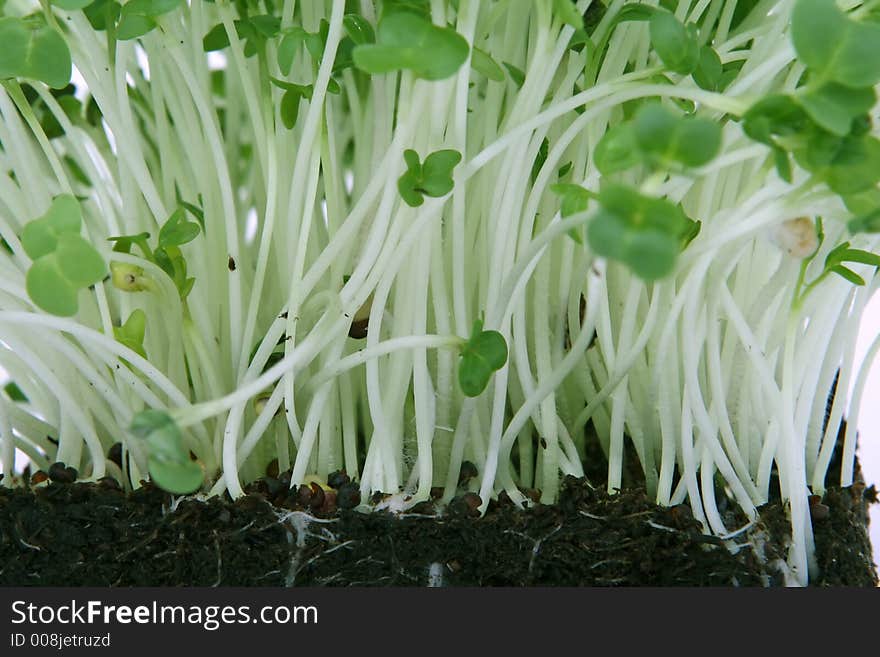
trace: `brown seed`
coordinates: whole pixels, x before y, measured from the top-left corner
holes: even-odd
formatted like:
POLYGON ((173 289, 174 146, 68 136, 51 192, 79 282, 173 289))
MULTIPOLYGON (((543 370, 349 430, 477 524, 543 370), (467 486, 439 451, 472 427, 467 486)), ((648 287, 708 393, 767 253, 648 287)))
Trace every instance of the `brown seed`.
POLYGON ((538 504, 540 503, 541 493, 538 489, 530 489, 523 490, 524 495, 534 503, 538 504))
POLYGON ((117 491, 121 491, 122 489, 118 481, 114 477, 106 476, 99 479, 96 483, 102 488, 108 490, 117 491))
POLYGON ((278 459, 276 458, 270 461, 266 468, 265 473, 267 477, 276 478, 277 480, 279 473, 279 468, 278 459))
POLYGON ((121 442, 115 442, 110 448, 107 455, 107 458, 121 468, 122 466, 122 457, 123 451, 121 442))
POLYGON ((442 487, 432 487, 430 490, 430 497, 435 500, 439 499, 443 496, 444 488, 442 487))
POLYGON ((350 481, 341 486, 337 491, 336 500, 338 507, 342 509, 352 509, 359 505, 361 501, 361 495, 359 487, 356 483, 350 481))
POLYGON ((236 269, 236 264, 234 258, 230 255, 228 259, 228 267, 229 271, 235 271, 236 269))
POLYGON ((312 494, 309 505, 314 509, 318 509, 322 507, 325 501, 325 490, 317 483, 313 481, 310 485, 312 494))
POLYGON ((481 497, 474 493, 470 492, 453 498, 449 503, 448 509, 451 515, 463 517, 474 517, 479 515, 479 508, 482 503, 481 497))
POLYGON ((459 486, 464 486, 473 478, 478 476, 478 471, 476 465, 469 461, 463 461, 461 465, 458 483, 459 486))
POLYGON ((830 514, 830 508, 821 502, 821 496, 817 495, 811 495, 808 499, 811 518, 815 521, 823 520, 828 518, 830 514))
POLYGON ((337 511, 337 493, 334 489, 329 491, 323 491, 323 502, 318 510, 322 516, 331 516, 337 511))
POLYGON ((44 482, 48 480, 48 475, 41 470, 39 470, 31 476, 30 481, 31 485, 36 485, 44 482))
POLYGON ((356 339, 362 339, 366 338, 369 318, 358 320, 353 320, 348 333, 349 337, 356 339))
POLYGON ((692 511, 688 505, 680 504, 669 508, 668 512, 674 526, 681 528, 692 521, 693 517, 692 511))
POLYGON ((409 513, 421 515, 428 515, 432 516, 436 514, 435 504, 430 500, 426 500, 416 504, 408 510, 409 513))
POLYGON ((60 483, 72 483, 76 481, 78 475, 77 471, 73 468, 68 467, 64 464, 60 462, 56 462, 51 465, 49 469, 48 476, 53 482, 60 483))
POLYGON ((327 484, 332 488, 338 490, 345 484, 351 480, 344 470, 338 470, 327 475, 327 484))
POLYGON ((303 484, 298 487, 296 501, 300 507, 309 507, 311 501, 312 495, 312 491, 310 487, 303 484))

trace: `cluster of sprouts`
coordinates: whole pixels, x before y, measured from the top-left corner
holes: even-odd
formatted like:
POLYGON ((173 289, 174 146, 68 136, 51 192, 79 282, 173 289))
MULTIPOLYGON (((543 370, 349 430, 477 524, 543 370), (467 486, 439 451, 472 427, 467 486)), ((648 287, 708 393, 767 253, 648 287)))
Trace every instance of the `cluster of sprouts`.
POLYGON ((402 507, 425 500, 439 487, 446 502, 456 494, 463 461, 477 465, 472 485, 484 507, 502 491, 520 506, 536 488, 543 503, 555 502, 563 475, 583 476, 589 442, 598 440, 607 463, 607 490, 616 491, 635 454, 649 495, 661 505, 689 504, 707 532, 730 538, 744 527, 719 510, 719 495, 731 498, 747 520, 776 492, 789 504, 792 532, 789 566, 797 582, 806 583, 813 549, 808 496, 822 494, 828 474, 852 484, 857 410, 865 375, 852 361, 860 315, 876 286, 880 160, 874 88, 880 78, 877 2, 818 0, 578 0, 129 0, 8 0, 0 11, 0 284, 0 364, 11 380, 0 397, 0 459, 9 485, 25 460, 41 470, 60 460, 89 481, 109 475, 130 488, 151 477, 170 491, 238 495, 275 460, 294 485, 342 469, 358 482, 365 505, 375 491, 397 496, 402 507), (843 418, 848 419, 839 473, 828 473, 843 418), (853 407, 842 393, 848 386, 856 379, 853 407), (106 454, 121 442, 121 466, 106 454))

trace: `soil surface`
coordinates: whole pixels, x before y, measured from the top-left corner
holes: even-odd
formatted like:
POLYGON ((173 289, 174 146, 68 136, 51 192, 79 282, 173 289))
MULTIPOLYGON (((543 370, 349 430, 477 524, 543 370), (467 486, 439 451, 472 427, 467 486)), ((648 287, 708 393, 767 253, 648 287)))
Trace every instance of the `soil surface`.
MULTIPOLYGON (((112 479, 94 483, 68 483, 71 473, 58 468, 54 477, 26 488, 0 488, 0 585, 71 586, 338 586, 384 586, 469 585, 482 586, 577 585, 600 586, 766 586, 786 583, 779 565, 784 559, 789 526, 783 506, 776 501, 761 508, 761 520, 730 542, 704 535, 687 507, 661 508, 650 502, 642 490, 634 487, 611 497, 584 479, 567 478, 558 504, 519 509, 502 498, 481 518, 474 510, 480 499, 465 492, 441 510, 428 501, 398 516, 385 512, 362 513, 349 508, 359 501, 345 475, 327 479, 337 487, 288 489, 283 473, 248 486, 249 494, 239 500, 175 498, 149 484, 125 494, 112 479)), ((858 484, 849 488, 832 487, 811 505, 820 575, 810 583, 820 586, 875 586, 877 582, 867 531, 866 507, 877 499, 875 488, 858 484)))

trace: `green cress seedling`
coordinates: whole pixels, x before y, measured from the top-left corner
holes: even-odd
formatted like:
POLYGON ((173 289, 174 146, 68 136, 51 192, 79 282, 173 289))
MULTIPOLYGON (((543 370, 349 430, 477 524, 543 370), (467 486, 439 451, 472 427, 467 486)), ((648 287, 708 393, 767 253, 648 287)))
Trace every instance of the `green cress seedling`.
POLYGON ((354 64, 360 69, 371 74, 380 74, 404 69, 412 71, 417 77, 427 80, 441 80, 454 74, 467 59, 469 52, 468 42, 453 29, 433 25, 426 19, 411 12, 398 12, 386 15, 379 23, 376 44, 366 43, 356 46, 352 52, 354 64))
POLYGON ((133 419, 130 428, 132 434, 145 441, 149 452, 148 461, 150 475, 156 484, 170 493, 180 495, 194 492, 200 488, 204 479, 204 473, 200 465, 190 458, 188 449, 184 446, 181 431, 171 416, 161 410, 146 410, 137 414, 133 419))
POLYGON ((458 379, 461 390, 467 397, 477 397, 484 391, 493 373, 503 367, 507 361, 508 351, 506 342, 499 332, 491 330, 483 330, 483 324, 481 320, 475 320, 469 340, 464 344, 461 350, 458 372, 458 379))
POLYGON ((423 196, 439 198, 451 192, 454 186, 452 175, 452 170, 461 160, 461 154, 454 150, 442 150, 433 152, 426 157, 424 163, 421 163, 417 152, 410 149, 404 151, 404 160, 407 166, 407 170, 398 180, 398 189, 401 196, 406 203, 412 207, 419 207, 424 201, 423 196))
POLYGON ((27 273, 26 284, 28 294, 35 304, 47 312, 61 316, 72 316, 76 314, 79 306, 77 297, 80 290, 98 282, 106 275, 106 266, 102 257, 93 246, 80 235, 82 216, 79 203, 72 195, 61 195, 54 199, 48 211, 42 216, 26 224, 21 236, 21 243, 28 256, 34 261, 27 273))
POLYGON ((71 59, 68 47, 61 34, 55 29, 49 26, 38 16, 20 18, 8 16, 0 18, 0 43, 4 44, 0 52, 0 78, 22 78, 41 81, 54 88, 61 88, 67 85, 71 76, 71 59))
POLYGON ((136 309, 131 313, 126 321, 120 326, 113 329, 116 340, 132 350, 143 358, 147 358, 143 343, 146 327, 146 315, 142 309, 136 309))
MULTIPOLYGON (((145 259, 159 266, 175 284, 182 301, 186 300, 195 282, 195 277, 187 277, 187 263, 180 247, 194 240, 203 229, 204 219, 200 210, 187 204, 174 211, 160 229, 157 246, 154 250, 150 248, 148 242, 150 234, 145 232, 134 235, 119 236, 107 238, 115 243, 112 251, 129 254, 133 246, 137 246, 145 259), (198 223, 186 220, 187 211, 195 216, 198 223)), ((144 276, 143 269, 127 263, 111 262, 111 270, 114 285, 119 289, 127 291, 139 291, 154 289, 150 280, 144 276)))
POLYGON ((148 477, 171 492, 240 495, 274 460, 295 486, 343 467, 367 500, 382 492, 406 509, 442 485, 444 501, 457 496, 461 461, 480 463, 475 489, 483 509, 500 494, 528 506, 527 488, 554 502, 564 475, 582 476, 596 436, 609 494, 619 490, 633 452, 649 498, 664 506, 689 504, 705 533, 748 542, 760 507, 779 491, 792 525, 785 571, 793 584, 809 581, 812 544, 809 496, 823 494, 829 469, 845 486, 854 480, 855 429, 868 363, 856 363, 850 348, 861 314, 878 285, 880 234, 880 128, 877 124, 880 42, 879 4, 860 0, 630 0, 369 0, 349 1, 0 0, 0 367, 10 375, 0 396, 0 454, 5 484, 21 478, 20 458, 64 462, 92 480, 114 475, 129 490, 148 477), (132 455, 122 473, 106 460, 110 445, 121 438, 132 455))

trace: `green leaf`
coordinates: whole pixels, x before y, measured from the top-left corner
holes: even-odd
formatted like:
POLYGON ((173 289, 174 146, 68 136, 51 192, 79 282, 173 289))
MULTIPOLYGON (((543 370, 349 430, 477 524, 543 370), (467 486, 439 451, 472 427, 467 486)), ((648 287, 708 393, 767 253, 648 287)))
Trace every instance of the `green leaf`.
POLYGON ((702 221, 694 221, 688 218, 686 218, 685 226, 680 236, 680 249, 683 250, 698 236, 701 231, 702 225, 702 221))
POLYGON ((289 89, 283 94, 280 106, 280 114, 283 124, 288 130, 293 129, 297 121, 300 102, 302 99, 302 93, 297 90, 289 89))
POLYGON ((253 26, 257 33, 267 38, 271 38, 280 32, 281 25, 281 21, 279 17, 269 14, 249 16, 247 21, 253 26))
POLYGON ((677 256, 681 249, 682 236, 689 231, 688 219, 679 207, 665 200, 644 196, 624 185, 608 185, 601 190, 599 196, 600 210, 588 225, 587 234, 590 246, 597 255, 622 261, 630 267, 635 274, 647 280, 656 280, 672 272, 677 256))
POLYGON ((642 151, 664 162, 675 161, 687 167, 697 167, 706 164, 716 156, 721 147, 721 128, 719 124, 710 120, 694 116, 682 117, 676 115, 658 103, 647 103, 639 110, 633 124, 636 142, 642 151))
MULTIPOLYGON (((551 191, 561 197, 560 208, 560 214, 562 219, 587 210, 590 200, 594 195, 589 191, 578 185, 567 183, 558 183, 550 186, 551 191)), ((583 241, 580 228, 569 230, 568 234, 577 244, 582 245, 583 241)))
POLYGON ((850 269, 841 265, 837 265, 830 268, 829 271, 839 275, 856 286, 861 286, 865 285, 865 280, 860 276, 850 269))
POLYGON ((167 412, 156 409, 149 409, 136 414, 129 429, 133 435, 146 441, 149 449, 148 463, 150 474, 155 484, 174 494, 186 494, 197 490, 202 484, 204 475, 199 465, 190 459, 188 450, 184 446, 181 432, 175 421, 167 412))
POLYGON ((796 98, 799 104, 816 124, 838 136, 845 136, 851 132, 853 121, 858 117, 864 114, 873 107, 876 102, 876 94, 872 88, 854 89, 836 83, 830 82, 817 89, 810 90, 796 98))
POLYGON ((711 46, 705 45, 700 48, 698 64, 692 73, 692 77, 698 86, 709 91, 716 91, 720 89, 723 73, 723 67, 720 58, 715 50, 711 46))
POLYGON ((797 0, 792 14, 791 27, 792 40, 799 59, 822 81, 831 80, 846 86, 856 88, 873 86, 880 81, 880 25, 872 23, 859 23, 852 20, 831 0, 797 0))
POLYGON ((688 74, 695 70, 700 60, 700 46, 689 30, 671 13, 667 11, 655 11, 649 20, 649 27, 652 46, 666 67, 671 71, 683 74, 688 74))
POLYGON ((68 194, 64 194, 55 197, 52 202, 48 211, 42 218, 58 235, 66 232, 73 233, 79 233, 82 223, 82 217, 81 208, 78 200, 72 195, 68 194))
POLYGON ((17 384, 14 382, 10 381, 3 388, 5 392, 13 402, 21 402, 26 403, 29 401, 27 397, 17 384))
POLYGON ((150 442, 151 449, 170 455, 183 454, 182 435, 179 428, 173 418, 166 411, 158 409, 147 409, 136 414, 133 418, 129 430, 134 436, 150 442))
POLYGON ((0 19, 0 42, 3 46, 0 50, 0 78, 12 78, 19 77, 43 81, 51 87, 60 89, 68 85, 71 76, 72 66, 70 52, 64 39, 58 31, 43 24, 28 22, 20 18, 6 17, 0 19))
POLYGON ((413 13, 401 12, 385 15, 379 24, 377 43, 357 45, 352 52, 354 64, 360 69, 371 74, 385 73, 408 68, 418 77, 428 80, 440 80, 452 76, 468 58, 469 46, 466 40, 453 29, 435 26, 427 20, 413 13))
POLYGON ((135 13, 147 16, 157 16, 177 9, 183 2, 183 0, 129 0, 123 7, 123 13, 135 13))
POLYGON ((874 253, 858 249, 846 249, 841 255, 841 262, 850 262, 869 265, 875 267, 880 267, 880 256, 874 253))
POLYGON ((583 17, 577 10, 576 6, 572 0, 553 0, 553 8, 558 17, 566 24, 581 30, 584 26, 583 17))
POLYGON ((375 42, 375 33, 371 24, 364 18, 357 14, 346 14, 343 19, 343 25, 348 35, 356 46, 375 42))
POLYGON ((839 150, 831 163, 824 172, 825 178, 830 188, 838 194, 849 194, 863 191, 875 186, 880 180, 880 141, 872 137, 865 136, 860 138, 850 137, 845 138, 839 150))
POLYGON ((792 173, 791 162, 789 155, 784 149, 777 147, 773 147, 774 162, 777 172, 781 179, 786 182, 791 183, 793 179, 792 173))
POLYGON ((51 0, 51 4, 64 10, 71 11, 82 9, 91 4, 95 0, 51 0))
POLYGON ((51 253, 56 249, 57 243, 57 235, 45 221, 35 220, 25 225, 21 236, 22 246, 29 257, 34 260, 51 253))
POLYGON ((137 245, 141 250, 144 255, 151 259, 152 252, 147 245, 147 240, 150 236, 150 232, 144 232, 136 235, 120 236, 109 237, 108 241, 116 242, 113 248, 113 252, 126 253, 130 253, 132 246, 137 245))
POLYGON ((648 5, 635 3, 634 4, 625 4, 614 18, 614 23, 630 22, 649 21, 654 14, 664 10, 648 5))
POLYGON ((608 175, 631 168, 642 160, 642 156, 638 149, 632 123, 623 123, 609 129, 602 137, 596 146, 593 154, 595 165, 603 175, 608 175))
POLYGON ((408 171, 418 177, 421 177, 422 171, 420 160, 417 151, 410 149, 406 149, 403 154, 404 160, 407 166, 408 171))
POLYGON ((78 309, 77 290, 75 286, 69 282, 61 270, 55 253, 39 257, 29 269, 26 276, 26 289, 29 296, 34 303, 44 311, 58 316, 67 317, 75 315, 78 309))
POLYGON ((186 214, 184 208, 177 208, 161 228, 158 237, 158 247, 179 246, 188 243, 197 237, 200 231, 199 223, 186 221, 186 214))
POLYGON ((439 178, 451 178, 452 171, 457 164, 461 161, 462 157, 461 153, 453 149, 446 149, 433 152, 427 156, 422 166, 422 175, 425 180, 429 180, 439 178))
POLYGON ((880 205, 876 205, 874 209, 866 212, 852 219, 848 223, 848 228, 850 232, 855 233, 862 232, 875 233, 880 232, 880 205))
MULTIPOLYGON (((219 23, 209 30, 203 38, 203 50, 206 52, 218 51, 230 45, 227 33, 223 24, 219 23)), ((279 46, 279 66, 281 62, 281 46, 279 46)), ((286 76, 289 70, 289 64, 288 70, 284 71, 284 66, 281 67, 286 76)), ((291 54, 291 62, 293 55, 291 54)))
POLYGON ((490 55, 481 49, 473 47, 471 57, 471 67, 475 70, 483 75, 490 80, 500 82, 504 81, 504 71, 490 55))
POLYGON ((802 107, 790 96, 777 94, 765 97, 750 107, 743 117, 743 129, 748 136, 761 143, 771 146, 776 145, 775 136, 786 136, 800 134, 806 127, 809 120, 802 107))
POLYGON ((71 195, 61 195, 54 198, 49 208, 45 214, 25 225, 21 238, 22 245, 30 258, 34 260, 55 250, 59 236, 66 233, 79 234, 82 222, 81 208, 76 198, 71 195))
POLYGON ((459 383, 464 395, 471 397, 475 397, 481 394, 486 387, 493 373, 503 367, 507 360, 508 352, 506 342, 501 334, 496 331, 482 331, 482 320, 477 320, 474 324, 470 338, 462 349, 459 365, 459 383))
POLYGON ((558 183, 550 186, 551 191, 561 197, 560 212, 562 219, 578 213, 586 211, 593 194, 579 185, 567 183, 558 183))
POLYGON ((157 22, 150 16, 132 13, 126 13, 125 9, 129 5, 124 5, 121 17, 116 29, 116 36, 118 40, 123 41, 131 40, 147 34, 157 26, 157 22))
POLYGON ((117 19, 121 11, 121 5, 114 0, 96 0, 83 10, 86 17, 93 28, 97 31, 102 31, 106 30, 108 24, 115 25, 117 19))
POLYGON ((525 74, 522 70, 510 63, 504 62, 503 65, 507 70, 510 77, 518 89, 521 89, 525 80, 525 74))
POLYGON ((623 254, 622 259, 636 275, 645 280, 652 281, 664 277, 673 271, 676 260, 680 250, 680 244, 679 240, 665 232, 653 230, 629 231, 623 236, 622 250, 623 254))
POLYGON ((864 215, 872 213, 880 209, 880 189, 874 187, 855 193, 844 196, 842 200, 849 211, 855 215, 864 215))
POLYGON ((146 321, 146 316, 143 310, 139 309, 135 309, 126 321, 121 327, 113 327, 114 336, 116 340, 137 353, 146 360, 147 356, 143 344, 145 335, 146 321))
POLYGON ((418 207, 422 205, 424 201, 423 195, 415 189, 421 180, 417 177, 407 170, 398 180, 398 190, 403 200, 411 207, 418 207))
POLYGON ((412 207, 419 207, 423 202, 422 194, 434 197, 443 197, 453 189, 452 169, 461 161, 461 155, 458 151, 450 149, 439 150, 428 155, 423 164, 419 160, 418 153, 411 149, 406 149, 403 154, 404 159, 407 165, 407 170, 398 180, 398 189, 404 201, 412 207))
POLYGON ((189 460, 184 461, 166 460, 161 457, 150 456, 148 460, 148 466, 151 478, 154 484, 173 495, 183 495, 195 492, 203 485, 204 473, 201 467, 196 462, 189 460))
POLYGON ((78 234, 64 233, 59 236, 57 248, 55 252, 59 269, 73 287, 79 288, 86 287, 100 281, 107 273, 107 268, 102 258, 96 249, 87 241, 78 234))

